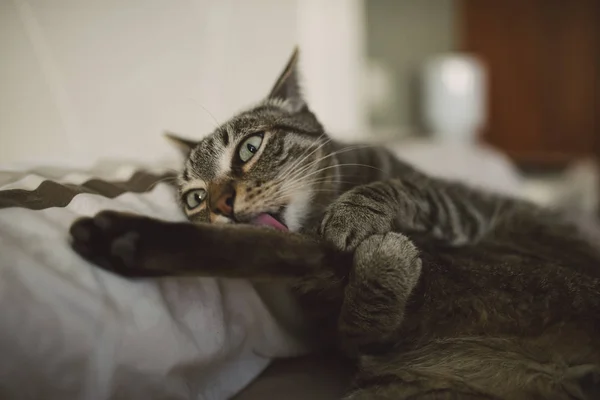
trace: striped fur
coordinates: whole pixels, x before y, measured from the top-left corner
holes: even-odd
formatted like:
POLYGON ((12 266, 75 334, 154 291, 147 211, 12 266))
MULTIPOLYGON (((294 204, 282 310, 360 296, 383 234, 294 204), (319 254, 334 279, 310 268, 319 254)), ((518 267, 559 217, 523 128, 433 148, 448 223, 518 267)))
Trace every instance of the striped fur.
POLYGON ((358 372, 348 399, 557 399, 600 399, 600 254, 577 229, 557 214, 528 203, 476 190, 461 184, 432 178, 397 160, 390 152, 381 148, 342 145, 328 139, 300 95, 294 56, 264 102, 230 120, 201 142, 184 146, 189 157, 179 178, 180 196, 194 188, 210 188, 217 182, 226 182, 236 188, 232 216, 215 219, 209 201, 187 215, 195 224, 175 224, 112 212, 79 221, 71 228, 75 249, 101 266, 124 276, 202 275, 285 282, 292 291, 314 336, 323 346, 332 345, 357 364, 358 372), (243 224, 262 211, 277 214, 292 232, 256 228, 243 224), (263 144, 250 162, 241 163, 237 154, 241 141, 258 132, 264 132, 263 144), (208 221, 228 223, 222 226, 208 225, 208 221))

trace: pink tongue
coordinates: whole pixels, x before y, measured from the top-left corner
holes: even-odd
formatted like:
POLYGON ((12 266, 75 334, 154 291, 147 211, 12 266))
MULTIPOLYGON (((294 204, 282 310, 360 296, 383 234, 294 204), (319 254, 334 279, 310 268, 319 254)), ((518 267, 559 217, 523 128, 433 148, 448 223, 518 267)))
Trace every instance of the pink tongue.
POLYGON ((288 231, 288 228, 270 215, 266 213, 262 213, 252 220, 251 224, 255 225, 268 226, 272 227, 278 230, 288 231))

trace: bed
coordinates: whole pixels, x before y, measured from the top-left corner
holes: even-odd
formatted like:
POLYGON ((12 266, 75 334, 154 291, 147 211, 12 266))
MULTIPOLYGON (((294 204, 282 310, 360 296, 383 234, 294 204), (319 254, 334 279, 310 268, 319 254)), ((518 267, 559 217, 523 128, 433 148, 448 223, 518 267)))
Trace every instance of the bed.
MULTIPOLYGON (((200 278, 177 278, 128 281, 95 268, 70 250, 67 231, 74 219, 106 209, 128 211, 179 222, 185 218, 175 203, 172 185, 173 165, 153 166, 111 161, 83 169, 44 166, 26 167, 5 166, 0 168, 0 336, 0 398, 5 399, 196 399, 217 400, 231 398, 242 400, 285 397, 291 399, 336 399, 343 393, 352 369, 343 361, 306 354, 308 349, 274 317, 253 285, 247 281, 200 278)), ((462 166, 453 176, 509 193, 517 190, 518 178, 509 163, 501 156, 474 150, 470 169, 464 155, 451 156, 442 149, 429 150, 461 159, 460 163, 449 158, 426 156, 426 150, 403 145, 396 148, 398 154, 423 160, 420 166, 434 174, 452 174, 451 165, 462 166)))

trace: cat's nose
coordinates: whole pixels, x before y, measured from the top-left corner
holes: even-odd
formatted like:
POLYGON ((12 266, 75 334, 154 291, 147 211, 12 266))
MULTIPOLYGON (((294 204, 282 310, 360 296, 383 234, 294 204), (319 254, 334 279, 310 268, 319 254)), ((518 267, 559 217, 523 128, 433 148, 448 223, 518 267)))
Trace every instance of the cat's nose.
POLYGON ((209 195, 209 203, 211 211, 215 213, 223 215, 229 217, 233 217, 233 209, 235 197, 235 190, 231 184, 225 184, 223 185, 219 185, 213 188, 213 189, 209 195))

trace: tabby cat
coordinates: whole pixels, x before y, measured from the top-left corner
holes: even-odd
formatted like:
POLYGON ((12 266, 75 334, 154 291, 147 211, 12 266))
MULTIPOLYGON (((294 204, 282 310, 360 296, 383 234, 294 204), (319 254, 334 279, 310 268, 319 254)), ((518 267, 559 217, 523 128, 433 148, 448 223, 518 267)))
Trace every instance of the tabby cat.
POLYGON ((188 157, 178 180, 178 198, 191 223, 175 223, 110 211, 76 221, 70 230, 75 251, 101 267, 125 277, 173 276, 185 275, 242 278, 260 282, 284 283, 290 290, 312 330, 322 343, 334 344, 344 356, 356 362, 357 372, 346 399, 600 399, 600 254, 561 214, 519 201, 428 176, 399 161, 384 148, 343 146, 327 137, 324 129, 301 96, 297 75, 297 50, 265 100, 256 106, 232 118, 199 143, 171 136, 188 157))

